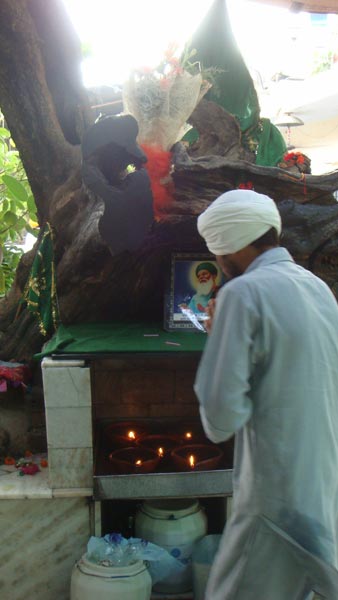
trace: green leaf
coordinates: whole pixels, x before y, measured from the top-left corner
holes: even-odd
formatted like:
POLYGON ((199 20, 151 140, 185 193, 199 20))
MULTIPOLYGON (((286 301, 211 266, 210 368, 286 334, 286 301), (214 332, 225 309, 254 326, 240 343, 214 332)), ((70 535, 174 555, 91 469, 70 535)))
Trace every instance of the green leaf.
POLYGON ((17 214, 18 210, 18 209, 25 210, 26 206, 24 203, 17 198, 12 198, 10 201, 10 210, 15 213, 17 214))
POLYGON ((8 138, 10 137, 10 133, 9 130, 3 127, 0 127, 0 136, 4 138, 8 138))
POLYGON ((13 195, 16 198, 20 201, 26 203, 28 199, 28 195, 26 190, 22 183, 18 181, 15 177, 10 175, 6 174, 1 177, 3 181, 9 190, 13 195))
POLYGON ((29 195, 27 199, 27 206, 30 216, 32 215, 36 216, 37 209, 33 195, 29 195))
POLYGON ((3 218, 6 225, 11 227, 15 225, 17 221, 17 218, 15 214, 11 211, 7 211, 4 215, 4 217, 3 218))
POLYGON ((17 231, 21 231, 26 228, 26 225, 27 223, 24 217, 19 217, 21 218, 18 218, 16 226, 17 231))

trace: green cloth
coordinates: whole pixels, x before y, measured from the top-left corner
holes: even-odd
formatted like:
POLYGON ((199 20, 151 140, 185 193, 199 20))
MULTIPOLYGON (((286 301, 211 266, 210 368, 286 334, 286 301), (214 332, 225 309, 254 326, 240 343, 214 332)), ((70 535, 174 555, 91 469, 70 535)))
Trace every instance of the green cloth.
POLYGON ((190 45, 192 49, 196 49, 197 53, 193 58, 194 61, 199 61, 203 68, 216 67, 223 71, 215 75, 215 84, 206 95, 206 99, 212 100, 223 107, 226 111, 237 117, 243 132, 258 121, 259 115, 259 103, 253 82, 236 42, 233 34, 225 0, 215 0, 201 24, 191 39, 190 45))
MULTIPOLYGON (((266 118, 261 118, 257 126, 251 133, 251 138, 256 139, 257 144, 256 155, 256 164, 263 166, 275 166, 281 161, 284 154, 287 150, 286 144, 282 135, 276 126, 272 124, 270 120, 266 118)), ((250 136, 250 132, 245 132, 246 137, 250 136)))
POLYGON ((90 354, 127 352, 131 353, 136 352, 199 352, 203 350, 207 335, 201 332, 191 330, 185 331, 166 332, 157 324, 135 323, 117 323, 101 323, 79 324, 66 326, 61 324, 56 333, 45 345, 41 353, 35 355, 36 360, 52 354, 90 354))
MULTIPOLYGON (((192 38, 190 45, 192 49, 196 49, 197 53, 192 59, 201 62, 202 68, 216 67, 223 71, 215 74, 215 83, 205 96, 206 99, 211 100, 223 107, 226 111, 237 118, 242 134, 242 145, 256 154, 256 164, 263 166, 275 166, 281 159, 286 150, 286 145, 282 136, 278 129, 267 118, 260 118, 260 109, 259 102, 253 81, 240 52, 233 34, 226 4, 226 0, 214 0, 208 13, 192 38)), ((191 144, 199 137, 195 129, 192 129, 182 138, 191 144)))
POLYGON ((47 222, 40 234, 41 238, 33 262, 23 296, 23 301, 27 303, 28 310, 34 314, 38 321, 40 330, 43 336, 50 336, 57 328, 59 319, 56 292, 56 288, 54 264, 53 237, 50 225, 47 222))

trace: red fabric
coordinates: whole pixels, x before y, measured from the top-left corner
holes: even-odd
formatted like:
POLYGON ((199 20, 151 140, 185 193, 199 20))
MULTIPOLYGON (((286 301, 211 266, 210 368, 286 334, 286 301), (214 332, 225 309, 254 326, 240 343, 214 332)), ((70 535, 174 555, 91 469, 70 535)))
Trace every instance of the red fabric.
POLYGON ((22 382, 27 382, 29 378, 30 374, 28 367, 24 365, 20 366, 11 367, 7 366, 0 366, 0 377, 9 380, 7 381, 22 382))
POLYGON ((141 145, 141 146, 147 157, 147 163, 144 165, 147 171, 150 179, 154 205, 153 205, 155 217, 158 220, 163 213, 170 207, 174 200, 174 185, 170 177, 170 172, 172 155, 171 152, 162 150, 159 146, 153 146, 141 145))

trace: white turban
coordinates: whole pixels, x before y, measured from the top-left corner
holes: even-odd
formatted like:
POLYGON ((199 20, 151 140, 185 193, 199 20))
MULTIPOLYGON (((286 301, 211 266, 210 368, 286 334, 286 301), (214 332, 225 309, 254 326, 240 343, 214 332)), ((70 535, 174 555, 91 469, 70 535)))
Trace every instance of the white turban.
POLYGON ((275 228, 280 235, 281 231, 281 218, 275 203, 270 197, 250 190, 237 189, 224 193, 211 204, 198 218, 197 225, 199 233, 203 237, 210 252, 216 255, 225 255, 234 253, 242 249, 260 237, 270 229, 275 228))

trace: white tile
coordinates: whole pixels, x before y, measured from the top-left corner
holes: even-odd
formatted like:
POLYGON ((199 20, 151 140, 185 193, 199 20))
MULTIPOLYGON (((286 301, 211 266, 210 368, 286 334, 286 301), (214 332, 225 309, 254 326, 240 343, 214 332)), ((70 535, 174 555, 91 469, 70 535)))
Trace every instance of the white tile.
POLYGON ((85 362, 84 360, 72 359, 64 360, 58 359, 54 359, 46 357, 42 361, 42 369, 50 368, 67 367, 83 367, 85 366, 85 362))
POLYGON ((48 469, 41 469, 41 471, 32 476, 29 475, 19 476, 18 471, 12 466, 12 471, 7 473, 0 478, 0 500, 21 499, 28 499, 51 498, 52 494, 48 481, 48 469))
POLYGON ((48 453, 49 467, 49 484, 52 489, 71 488, 92 488, 93 482, 93 455, 92 448, 75 448, 73 449, 50 449, 48 453))
POLYGON ((63 408, 46 407, 46 414, 47 440, 48 448, 86 448, 92 446, 92 418, 91 407, 63 408))
POLYGON ((56 368, 45 368, 42 370, 44 394, 45 403, 46 407, 82 407, 91 406, 91 392, 90 369, 77 367, 58 367, 56 368))

